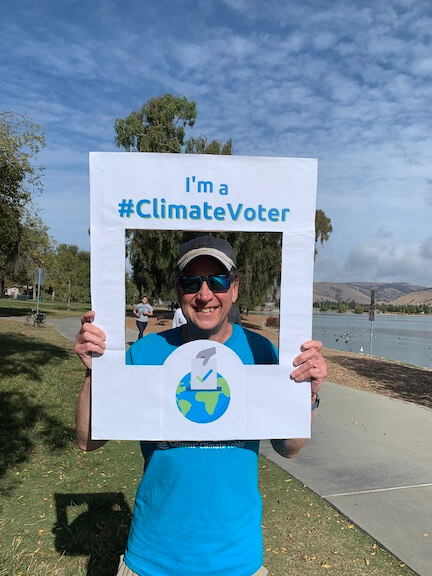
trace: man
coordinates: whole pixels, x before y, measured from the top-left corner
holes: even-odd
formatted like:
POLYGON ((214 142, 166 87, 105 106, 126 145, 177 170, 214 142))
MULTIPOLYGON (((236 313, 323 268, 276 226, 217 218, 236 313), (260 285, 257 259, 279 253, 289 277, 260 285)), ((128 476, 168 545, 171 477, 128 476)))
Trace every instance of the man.
MULTIPOLYGON (((258 457, 259 441, 234 440, 229 442, 142 442, 141 447, 145 461, 144 475, 137 493, 126 553, 120 565, 118 576, 263 576, 268 572, 262 565, 261 500, 258 489, 258 457)), ((177 291, 187 324, 159 334, 150 334, 133 344, 127 352, 127 364, 162 364, 169 355, 185 342, 200 339, 217 341, 231 348, 245 364, 273 364, 277 362, 277 351, 267 339, 228 321, 230 310, 238 295, 239 281, 236 271, 236 260, 231 245, 224 240, 204 235, 181 245, 178 263, 177 291)), ((105 443, 91 440, 90 423, 91 353, 102 354, 105 348, 105 334, 92 323, 94 313, 90 312, 83 317, 81 330, 77 337, 75 350, 87 368, 86 376, 77 404, 77 433, 79 448, 92 451, 105 443)), ((309 341, 302 345, 302 351, 293 362, 296 367, 291 376, 297 383, 311 378, 311 408, 317 403, 317 392, 327 373, 325 362, 319 353, 321 342, 309 341)), ((304 444, 304 439, 272 440, 273 447, 284 457, 295 457, 304 444)))

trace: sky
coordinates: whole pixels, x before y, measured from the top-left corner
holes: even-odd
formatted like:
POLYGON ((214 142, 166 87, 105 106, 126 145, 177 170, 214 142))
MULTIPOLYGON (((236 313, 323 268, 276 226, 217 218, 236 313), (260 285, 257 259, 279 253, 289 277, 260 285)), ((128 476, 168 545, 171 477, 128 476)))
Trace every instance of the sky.
POLYGON ((39 159, 45 165, 44 190, 38 201, 42 217, 56 242, 74 244, 88 251, 89 204, 88 151, 118 151, 114 141, 114 120, 125 117, 152 97, 172 93, 197 103, 198 119, 188 136, 204 135, 224 142, 232 137, 235 155, 319 158, 317 206, 331 218, 333 232, 329 241, 320 248, 315 265, 315 281, 348 282, 404 282, 427 287, 432 286, 432 5, 430 0, 162 0, 0 0, 0 110, 25 114, 42 126, 48 144, 39 159))

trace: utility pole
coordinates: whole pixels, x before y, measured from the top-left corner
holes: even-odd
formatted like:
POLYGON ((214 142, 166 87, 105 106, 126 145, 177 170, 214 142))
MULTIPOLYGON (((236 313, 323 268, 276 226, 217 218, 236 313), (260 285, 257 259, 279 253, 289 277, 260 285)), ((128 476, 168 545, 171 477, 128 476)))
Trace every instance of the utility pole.
POLYGON ((373 325, 375 317, 375 289, 371 289, 371 298, 369 310, 370 331, 369 346, 369 356, 373 355, 372 354, 373 332, 373 325))

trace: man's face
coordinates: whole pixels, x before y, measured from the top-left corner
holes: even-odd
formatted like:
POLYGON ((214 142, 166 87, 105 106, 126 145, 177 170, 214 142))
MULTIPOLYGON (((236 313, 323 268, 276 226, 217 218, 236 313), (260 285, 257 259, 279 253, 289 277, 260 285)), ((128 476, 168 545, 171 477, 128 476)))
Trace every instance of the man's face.
POLYGON ((149 303, 148 302, 148 301, 147 297, 143 297, 142 299, 142 303, 145 304, 149 303))
MULTIPOLYGON (((205 281, 197 293, 193 294, 183 294, 179 288, 179 296, 183 312, 192 328, 204 333, 201 337, 206 337, 223 343, 231 335, 228 317, 232 304, 236 301, 238 294, 238 278, 232 282, 228 291, 223 293, 216 293, 212 292, 205 281)), ((187 265, 181 275, 199 275, 203 276, 215 274, 226 274, 227 272, 223 265, 211 257, 204 256, 195 259, 187 265)))

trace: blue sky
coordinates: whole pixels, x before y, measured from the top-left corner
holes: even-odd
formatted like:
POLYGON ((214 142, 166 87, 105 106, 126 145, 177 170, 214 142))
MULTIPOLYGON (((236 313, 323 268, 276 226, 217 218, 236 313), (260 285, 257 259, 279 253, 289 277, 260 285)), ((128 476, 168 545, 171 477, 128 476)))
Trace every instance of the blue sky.
POLYGON ((115 151, 113 121, 139 108, 147 99, 169 92, 197 102, 198 121, 190 135, 233 140, 235 154, 312 157, 319 158, 318 206, 331 218, 334 230, 330 241, 320 249, 315 268, 315 281, 402 281, 432 287, 432 3, 428 0, 293 1, 289 0, 57 0, 0 0, 0 109, 26 114, 43 127, 48 145, 41 158, 46 167, 43 193, 38 202, 53 239, 89 249, 88 229, 89 221, 88 151, 115 151))

